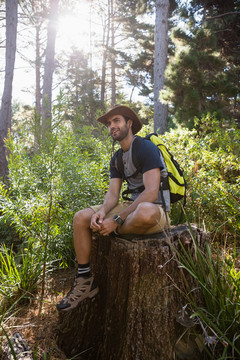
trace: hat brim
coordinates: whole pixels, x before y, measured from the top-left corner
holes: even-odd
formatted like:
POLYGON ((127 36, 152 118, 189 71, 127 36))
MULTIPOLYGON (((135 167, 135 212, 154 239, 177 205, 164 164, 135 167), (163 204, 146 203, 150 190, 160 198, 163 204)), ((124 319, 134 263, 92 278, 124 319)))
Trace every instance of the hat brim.
POLYGON ((106 126, 108 126, 107 122, 110 117, 116 115, 121 115, 127 117, 132 120, 133 124, 132 126, 132 130, 133 134, 136 134, 142 127, 142 123, 140 119, 139 119, 137 115, 132 109, 128 107, 123 105, 118 105, 120 106, 116 106, 111 109, 103 115, 98 118, 97 120, 106 126))

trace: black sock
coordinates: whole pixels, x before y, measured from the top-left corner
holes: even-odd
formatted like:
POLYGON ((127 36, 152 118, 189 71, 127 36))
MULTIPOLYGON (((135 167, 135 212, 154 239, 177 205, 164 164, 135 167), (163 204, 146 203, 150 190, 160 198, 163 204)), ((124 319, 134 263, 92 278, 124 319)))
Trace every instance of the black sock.
POLYGON ((78 264, 78 270, 77 277, 82 277, 87 278, 91 276, 90 265, 90 263, 86 263, 88 264, 78 264))

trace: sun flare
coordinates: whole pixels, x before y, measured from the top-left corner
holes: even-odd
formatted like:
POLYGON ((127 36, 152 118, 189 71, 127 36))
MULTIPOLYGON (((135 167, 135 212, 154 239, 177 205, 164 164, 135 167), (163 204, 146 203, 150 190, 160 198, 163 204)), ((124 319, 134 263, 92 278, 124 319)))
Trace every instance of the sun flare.
POLYGON ((87 53, 90 51, 92 39, 90 34, 96 33, 96 25, 94 25, 91 18, 90 5, 84 2, 81 2, 78 7, 74 8, 71 12, 69 11, 60 17, 58 21, 58 32, 56 45, 59 50, 63 50, 67 51, 74 47, 81 49, 87 53))

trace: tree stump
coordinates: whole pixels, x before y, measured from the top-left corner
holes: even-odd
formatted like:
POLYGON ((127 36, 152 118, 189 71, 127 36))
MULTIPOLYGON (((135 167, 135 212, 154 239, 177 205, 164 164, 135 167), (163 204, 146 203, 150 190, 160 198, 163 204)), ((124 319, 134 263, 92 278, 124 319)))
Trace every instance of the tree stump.
MULTIPOLYGON (((180 241, 187 246, 192 243, 190 231, 186 225, 170 228, 170 231, 151 235, 141 236, 137 235, 129 237, 120 236, 116 237, 111 236, 105 237, 99 235, 93 238, 92 255, 91 262, 100 291, 96 298, 84 300, 77 309, 67 312, 59 312, 58 341, 59 347, 70 357, 80 354, 79 359, 98 360, 168 360, 173 359, 174 346, 183 332, 183 329, 176 320, 177 314, 186 303, 183 293, 179 289, 184 289, 182 271, 175 260, 170 244, 178 247, 180 241)), ((203 244, 207 238, 207 234, 195 226, 193 231, 199 243, 203 244)))

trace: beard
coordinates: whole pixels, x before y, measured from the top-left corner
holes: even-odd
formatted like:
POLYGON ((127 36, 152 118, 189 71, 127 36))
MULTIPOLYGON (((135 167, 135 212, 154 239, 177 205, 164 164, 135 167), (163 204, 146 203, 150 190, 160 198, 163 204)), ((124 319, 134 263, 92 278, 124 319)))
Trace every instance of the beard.
POLYGON ((127 123, 122 129, 116 128, 113 129, 110 134, 113 140, 116 141, 121 141, 127 136, 129 132, 129 128, 127 127, 127 123))

